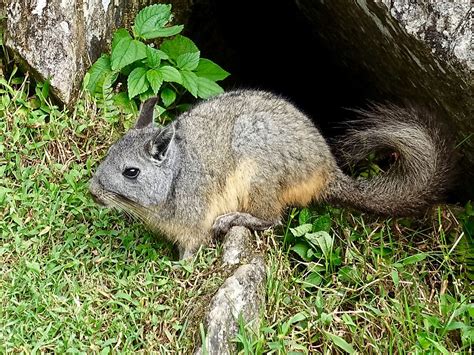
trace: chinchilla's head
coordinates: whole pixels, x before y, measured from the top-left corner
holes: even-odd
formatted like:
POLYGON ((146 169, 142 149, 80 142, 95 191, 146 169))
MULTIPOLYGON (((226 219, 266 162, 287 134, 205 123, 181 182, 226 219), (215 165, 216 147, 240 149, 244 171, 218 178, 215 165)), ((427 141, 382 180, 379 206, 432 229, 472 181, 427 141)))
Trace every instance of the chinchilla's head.
POLYGON ((139 117, 135 126, 131 129, 118 141, 111 147, 106 157, 100 165, 90 182, 89 189, 95 201, 109 207, 117 207, 139 217, 146 217, 146 211, 154 211, 167 203, 173 190, 175 178, 179 169, 179 152, 174 123, 163 128, 153 127, 153 108, 157 99, 150 99, 142 105, 139 117))

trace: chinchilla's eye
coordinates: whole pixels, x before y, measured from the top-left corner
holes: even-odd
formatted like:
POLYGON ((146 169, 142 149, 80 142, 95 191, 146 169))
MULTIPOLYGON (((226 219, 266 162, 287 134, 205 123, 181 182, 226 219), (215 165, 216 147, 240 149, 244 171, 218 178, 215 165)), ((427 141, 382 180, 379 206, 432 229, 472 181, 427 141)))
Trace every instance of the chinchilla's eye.
POLYGON ((160 153, 156 158, 157 160, 161 162, 162 161, 166 158, 166 157, 165 153, 160 153))
POLYGON ((137 168, 126 168, 122 173, 122 175, 129 179, 136 179, 138 176, 140 172, 141 171, 137 168))

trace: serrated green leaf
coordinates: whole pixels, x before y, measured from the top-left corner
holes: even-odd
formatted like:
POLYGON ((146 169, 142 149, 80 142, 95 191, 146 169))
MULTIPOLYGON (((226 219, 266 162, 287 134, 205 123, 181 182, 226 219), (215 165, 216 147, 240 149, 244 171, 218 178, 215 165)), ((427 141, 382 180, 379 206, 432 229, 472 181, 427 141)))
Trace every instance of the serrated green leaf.
POLYGON ((135 19, 134 29, 138 29, 142 30, 153 29, 157 27, 162 27, 172 19, 172 15, 171 11, 172 5, 170 4, 155 4, 153 5, 147 6, 140 10, 135 19))
POLYGON ((114 33, 111 46, 112 49, 115 48, 122 39, 127 38, 131 41, 133 39, 130 34, 128 30, 124 28, 118 28, 114 33))
POLYGON ((118 42, 116 46, 112 48, 111 60, 111 64, 112 70, 120 70, 128 65, 144 58, 147 56, 146 49, 147 46, 143 43, 137 40, 131 40, 127 37, 124 37, 118 42))
POLYGON ((110 57, 109 55, 103 54, 91 67, 88 72, 89 73, 89 77, 87 85, 87 90, 92 93, 96 92, 98 88, 98 84, 102 81, 101 80, 104 76, 104 75, 111 72, 110 57))
POLYGON ((167 27, 155 30, 147 35, 146 39, 151 39, 161 37, 168 37, 173 36, 179 33, 184 29, 184 25, 174 25, 176 26, 167 27))
POLYGON ((198 88, 197 95, 201 98, 206 99, 224 92, 223 88, 221 87, 217 84, 215 82, 203 77, 197 77, 196 75, 198 88))
POLYGON ((161 62, 161 57, 157 52, 157 50, 151 47, 147 46, 146 49, 147 61, 146 61, 149 67, 152 68, 158 68, 161 62))
POLYGON ((323 279, 323 278, 320 273, 316 272, 313 272, 307 276, 304 281, 305 287, 313 287, 318 286, 322 283, 323 279))
POLYGON ((327 260, 329 256, 330 256, 332 252, 334 239, 327 232, 323 231, 318 231, 320 232, 311 233, 307 233, 305 234, 305 238, 312 244, 320 248, 324 255, 327 260))
POLYGON ((150 68, 158 68, 161 62, 161 60, 165 60, 169 58, 167 54, 160 50, 158 50, 147 45, 146 49, 147 59, 147 63, 150 68))
POLYGON ((208 59, 201 58, 195 71, 196 74, 200 77, 204 77, 208 79, 213 81, 217 81, 222 80, 226 78, 231 74, 223 69, 217 64, 208 59))
POLYGON ((312 230, 312 225, 310 224, 304 224, 294 228, 290 228, 291 233, 296 237, 299 237, 304 235, 312 230))
POLYGON ((182 76, 180 72, 175 68, 171 66, 163 66, 157 69, 162 76, 164 81, 169 82, 175 82, 181 84, 182 82, 182 76))
POLYGON ((151 39, 159 37, 166 37, 175 35, 182 31, 183 27, 182 25, 168 27, 164 27, 172 20, 171 8, 171 4, 153 4, 155 5, 148 6, 142 9, 138 14, 135 19, 133 30, 135 37, 146 39, 151 39))
POLYGON ((309 247, 307 244, 302 243, 298 243, 292 247, 291 250, 295 251, 304 261, 309 261, 307 254, 309 247))
POLYGON ((154 69, 151 69, 147 71, 146 76, 149 83, 153 91, 154 95, 158 95, 157 94, 163 82, 163 78, 161 74, 158 70, 154 69))
POLYGON ((180 69, 185 70, 189 70, 191 71, 197 68, 199 61, 200 53, 199 51, 197 52, 189 53, 185 53, 178 56, 176 60, 177 67, 180 69))
POLYGON ((330 232, 331 226, 331 220, 330 215, 326 214, 325 215, 319 216, 313 223, 313 232, 317 232, 321 231, 330 232))
POLYGON ((300 225, 308 223, 311 216, 309 209, 305 208, 301 210, 298 215, 298 221, 300 225))
POLYGON ((182 85, 195 97, 197 97, 198 89, 198 78, 196 74, 192 72, 184 70, 180 72, 182 77, 182 85))
MULTIPOLYGON (((118 110, 113 101, 114 92, 113 85, 116 80, 118 76, 118 72, 112 71, 104 75, 100 83, 98 94, 99 101, 98 105, 102 112, 104 118, 107 122, 114 123, 117 121, 118 115, 118 110)), ((72 186, 75 181, 69 182, 72 186)))
POLYGON ((168 54, 169 57, 175 61, 176 61, 179 56, 186 53, 192 53, 199 52, 198 48, 191 39, 181 35, 178 35, 172 39, 163 42, 160 47, 161 50, 168 54))
POLYGON ((355 351, 352 345, 348 343, 341 337, 334 334, 332 334, 328 332, 324 332, 329 339, 337 346, 341 349, 345 351, 350 354, 354 354, 356 352, 355 351))
POLYGON ((131 99, 137 95, 141 94, 148 90, 149 86, 146 75, 147 75, 147 70, 142 67, 138 67, 133 70, 130 74, 127 81, 128 91, 129 98, 131 99))
POLYGON ((176 92, 170 88, 168 87, 167 87, 163 89, 161 93, 161 98, 163 103, 165 107, 169 107, 176 99, 176 92))

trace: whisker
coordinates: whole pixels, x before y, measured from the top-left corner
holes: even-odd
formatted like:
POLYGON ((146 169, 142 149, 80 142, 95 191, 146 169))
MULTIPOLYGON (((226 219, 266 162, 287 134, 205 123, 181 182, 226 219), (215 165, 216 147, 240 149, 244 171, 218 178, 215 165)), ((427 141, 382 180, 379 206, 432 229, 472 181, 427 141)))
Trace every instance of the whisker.
POLYGON ((129 203, 124 202, 123 200, 118 197, 114 195, 110 197, 115 205, 116 205, 127 214, 133 217, 138 219, 145 224, 148 224, 148 219, 145 213, 145 215, 144 215, 142 210, 134 205, 129 203))
POLYGON ((105 190, 100 198, 112 207, 124 212, 127 215, 133 218, 137 219, 147 226, 152 229, 160 229, 154 221, 152 217, 155 211, 151 207, 139 206, 135 205, 132 201, 125 200, 118 195, 105 190))

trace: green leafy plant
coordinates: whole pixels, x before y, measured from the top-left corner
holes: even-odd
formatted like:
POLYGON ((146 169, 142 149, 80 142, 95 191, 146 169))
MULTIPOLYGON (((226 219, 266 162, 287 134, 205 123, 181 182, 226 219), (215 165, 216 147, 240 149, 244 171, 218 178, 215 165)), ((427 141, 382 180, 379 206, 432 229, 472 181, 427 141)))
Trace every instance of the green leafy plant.
POLYGON ((292 228, 288 227, 285 239, 290 246, 290 250, 296 253, 304 262, 308 263, 308 269, 309 273, 305 279, 305 285, 310 287, 321 284, 324 280, 325 276, 334 271, 341 263, 341 248, 334 245, 334 236, 330 234, 331 230, 331 217, 327 213, 314 218, 309 210, 305 208, 300 211, 298 215, 298 225, 292 228))
POLYGON ((127 29, 121 28, 114 32, 110 54, 104 54, 93 64, 85 78, 84 84, 86 89, 100 99, 109 117, 114 114, 114 107, 119 106, 136 109, 136 99, 143 101, 150 97, 158 95, 161 99, 159 106, 160 113, 173 110, 184 111, 188 106, 179 103, 179 99, 187 92, 196 98, 209 98, 224 91, 216 82, 224 79, 230 74, 213 61, 200 57, 200 51, 192 40, 179 34, 183 29, 183 25, 168 26, 172 20, 171 5, 167 4, 154 4, 143 9, 137 14, 131 33, 127 29), (123 81, 127 88, 126 92, 116 93, 116 81, 123 81), (146 41, 158 39, 165 38, 161 43, 158 48, 151 43, 147 44, 146 41))

